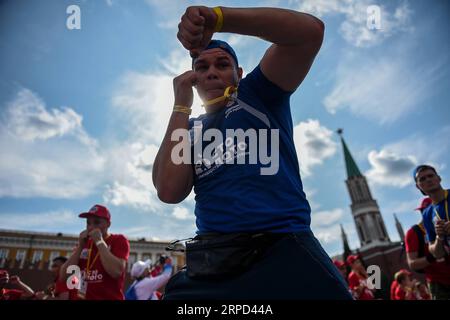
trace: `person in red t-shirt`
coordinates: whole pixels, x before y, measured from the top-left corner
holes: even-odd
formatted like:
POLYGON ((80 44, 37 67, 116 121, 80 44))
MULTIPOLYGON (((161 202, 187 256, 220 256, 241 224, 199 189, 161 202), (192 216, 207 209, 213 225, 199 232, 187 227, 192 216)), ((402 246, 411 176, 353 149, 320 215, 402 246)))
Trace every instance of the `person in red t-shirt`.
POLYGON ((60 276, 64 280, 68 278, 67 272, 67 268, 72 265, 78 265, 81 271, 80 287, 78 291, 80 299, 95 300, 124 300, 123 288, 124 284, 126 265, 129 254, 129 243, 125 236, 118 234, 109 234, 108 230, 111 224, 111 217, 109 211, 106 207, 99 205, 95 205, 87 212, 79 214, 79 217, 87 219, 87 229, 80 233, 79 240, 79 245, 71 256, 61 269, 60 276))
POLYGON ((358 255, 351 255, 347 257, 347 264, 351 267, 352 271, 350 273, 348 277, 348 282, 350 290, 351 289, 353 296, 356 300, 374 300, 374 294, 372 290, 368 288, 367 280, 368 276, 366 271, 358 255))
POLYGON ((397 281, 394 279, 395 280, 391 283, 390 292, 390 300, 396 300, 395 295, 396 290, 398 286, 399 286, 397 281))
MULTIPOLYGON (((434 284, 450 287, 450 262, 448 257, 437 261, 435 257, 429 252, 429 246, 426 235, 426 231, 421 220, 420 223, 411 227, 407 232, 405 236, 405 246, 409 268, 417 272, 424 273, 429 286, 434 284)), ((430 198, 424 198, 419 207, 415 209, 421 211, 421 212, 429 206, 432 202, 430 198)))
MULTIPOLYGON (((66 281, 60 280, 60 270, 63 264, 68 260, 66 257, 60 256, 52 260, 51 270, 55 277, 54 283, 52 283, 47 289, 45 293, 41 291, 36 293, 36 298, 39 300, 77 300, 77 289, 68 289, 66 281)), ((74 278, 70 279, 74 282, 78 282, 78 279, 74 278)), ((77 283, 73 283, 74 286, 77 283)))
POLYGON ((347 281, 347 274, 346 263, 342 261, 337 260, 333 260, 333 264, 334 264, 341 274, 344 280, 347 281))
POLYGON ((415 289, 415 283, 412 279, 411 277, 412 273, 405 269, 402 269, 395 274, 395 279, 398 284, 397 289, 396 287, 394 298, 395 296, 395 300, 417 300, 415 289))
POLYGON ((22 282, 18 276, 13 276, 9 277, 9 273, 5 270, 0 270, 0 300, 13 300, 26 299, 30 298, 34 296, 34 291, 28 286, 22 282), (17 286, 22 290, 11 289, 7 289, 4 287, 8 284, 12 284, 17 286))

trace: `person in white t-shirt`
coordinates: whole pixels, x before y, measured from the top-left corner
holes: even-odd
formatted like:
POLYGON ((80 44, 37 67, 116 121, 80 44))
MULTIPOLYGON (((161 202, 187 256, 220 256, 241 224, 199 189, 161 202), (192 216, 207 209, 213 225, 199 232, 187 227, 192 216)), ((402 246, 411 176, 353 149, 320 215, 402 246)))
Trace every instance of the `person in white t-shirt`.
POLYGON ((131 275, 135 280, 132 284, 127 291, 125 295, 126 300, 159 300, 158 296, 156 293, 156 291, 167 283, 171 276, 173 268, 172 266, 171 259, 167 258, 164 263, 163 270, 161 274, 155 277, 151 277, 150 274, 152 262, 150 259, 145 261, 138 261, 133 264, 131 271, 131 275))

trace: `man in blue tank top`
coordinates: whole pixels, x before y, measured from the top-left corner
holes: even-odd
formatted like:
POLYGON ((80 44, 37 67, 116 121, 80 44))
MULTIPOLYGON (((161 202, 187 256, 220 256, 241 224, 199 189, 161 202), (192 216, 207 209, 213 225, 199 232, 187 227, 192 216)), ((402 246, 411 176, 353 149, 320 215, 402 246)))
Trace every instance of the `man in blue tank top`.
POLYGON ((193 58, 192 69, 174 79, 175 103, 166 134, 156 157, 153 168, 153 181, 162 202, 177 203, 185 199, 194 187, 197 236, 194 242, 200 246, 194 255, 190 255, 191 248, 187 246, 187 269, 176 274, 167 285, 165 299, 272 299, 351 299, 345 282, 310 230, 310 207, 303 190, 293 138, 293 126, 290 107, 290 98, 306 76, 322 43, 324 26, 320 20, 310 15, 290 10, 271 8, 232 8, 188 7, 179 24, 178 39, 193 58), (259 37, 272 43, 259 64, 243 79, 236 52, 227 42, 212 39, 214 32, 226 32, 259 37), (193 101, 193 86, 204 103, 205 113, 196 118, 189 118, 193 101), (211 247, 224 249, 214 259, 211 247))

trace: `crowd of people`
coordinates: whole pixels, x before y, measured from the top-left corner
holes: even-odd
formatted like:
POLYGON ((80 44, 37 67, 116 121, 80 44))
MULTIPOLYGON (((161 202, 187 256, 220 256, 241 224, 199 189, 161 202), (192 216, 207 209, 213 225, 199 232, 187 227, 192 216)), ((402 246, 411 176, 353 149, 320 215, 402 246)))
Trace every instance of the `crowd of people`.
MULTIPOLYGON (((163 295, 158 290, 166 285, 172 276, 173 270, 171 259, 167 256, 161 256, 154 265, 151 260, 137 261, 132 265, 130 274, 134 281, 125 292, 123 292, 125 273, 129 252, 129 244, 125 236, 108 232, 111 222, 111 214, 105 206, 95 205, 87 212, 81 213, 78 217, 86 219, 86 228, 79 236, 79 243, 69 258, 61 257, 54 258, 51 265, 54 280, 44 291, 35 291, 20 280, 19 276, 10 276, 7 270, 0 270, 0 300, 34 299, 39 300, 76 300, 80 299, 97 300, 161 300, 163 295), (74 273, 68 269, 71 265, 79 266, 80 274, 74 273)), ((395 273, 390 289, 390 300, 450 300, 450 278, 448 201, 448 191, 442 188, 441 179, 433 167, 423 164, 414 170, 414 178, 417 188, 426 196, 416 209, 420 214, 421 220, 406 232, 404 243, 409 269, 402 269, 395 273), (418 281, 410 270, 425 276, 426 283, 418 281)), ((334 264, 340 274, 347 282, 349 291, 355 300, 376 300, 376 288, 370 285, 367 272, 360 255, 349 255, 345 261, 333 260, 334 264)))
POLYGON ((53 259, 51 266, 51 270, 54 280, 42 291, 35 291, 20 280, 18 276, 9 276, 8 270, 0 270, 0 300, 16 300, 20 299, 49 300, 160 300, 162 296, 159 290, 168 282, 173 270, 171 259, 167 256, 162 255, 156 263, 152 264, 151 260, 134 262, 131 269, 131 275, 134 281, 124 295, 123 291, 126 267, 129 254, 129 243, 125 236, 118 234, 110 234, 108 230, 111 224, 111 216, 109 211, 105 206, 95 205, 87 212, 82 213, 78 216, 86 219, 86 229, 80 233, 78 244, 69 258, 61 256, 53 259))
MULTIPOLYGON (((280 8, 241 8, 193 6, 187 8, 179 23, 177 38, 192 58, 192 68, 174 78, 174 104, 164 137, 152 166, 152 180, 160 200, 172 204, 182 202, 194 189, 197 233, 193 241, 186 245, 186 267, 173 276, 170 259, 165 259, 157 271, 150 269, 151 261, 141 261, 132 266, 133 284, 123 293, 125 273, 129 252, 129 241, 122 235, 110 234, 111 217, 107 208, 97 205, 79 217, 87 219, 87 229, 80 233, 78 246, 56 273, 57 280, 70 286, 77 281, 77 297, 92 300, 157 299, 156 289, 166 283, 164 300, 205 299, 325 299, 330 300, 375 299, 374 289, 367 285, 367 272, 358 256, 350 255, 345 263, 352 271, 341 275, 345 262, 334 265, 311 230, 311 207, 304 191, 294 139, 290 98, 306 77, 323 42, 325 26, 320 19, 309 14, 280 8), (213 35, 220 32, 257 37, 271 44, 256 66, 245 75, 234 50, 227 42, 213 39, 213 35), (248 138, 236 144, 234 138, 221 141, 218 137, 226 137, 231 132, 244 132, 259 135, 257 147, 252 147, 248 138), (194 88, 202 100, 205 113, 195 118, 191 118, 194 88), (73 265, 82 271, 76 280, 73 275, 73 265), (270 164, 264 156, 270 150, 270 164), (266 281, 276 275, 276 281, 266 281)), ((423 164, 413 172, 417 188, 431 199, 431 204, 422 209, 423 222, 407 238, 408 262, 412 270, 424 270, 433 299, 449 298, 450 286, 448 258, 450 226, 447 191, 440 186, 440 178, 434 168, 423 164)), ((396 275, 393 297, 401 299, 424 298, 429 296, 425 287, 412 279, 408 271, 400 270, 396 275)), ((43 293, 32 294, 37 298, 56 298, 55 289, 52 294, 43 293)), ((15 278, 16 283, 28 294, 25 285, 15 278)), ((7 297, 19 296, 11 291, 7 297)))
MULTIPOLYGON (((350 255, 345 262, 338 260, 333 261, 335 265, 339 270, 344 278, 348 280, 349 290, 355 300, 376 300, 376 286, 371 286, 368 280, 369 277, 359 255, 350 255), (347 266, 349 266, 351 271, 347 273, 347 266)), ((421 282, 414 278, 413 273, 406 269, 402 269, 395 273, 390 289, 390 300, 431 300, 432 298, 427 284, 421 282)))
MULTIPOLYGON (((427 165, 420 165, 413 172, 414 181, 419 191, 426 196, 415 210, 420 212, 420 221, 409 229, 405 236, 404 243, 409 269, 402 269, 395 273, 390 290, 390 300, 450 300, 450 294, 450 221, 448 211, 448 190, 443 189, 441 185, 441 179, 434 167, 427 165), (410 270, 425 275, 426 283, 418 281, 410 270)), ((368 282, 368 276, 359 256, 350 254, 345 262, 334 259, 335 265, 347 281, 353 297, 358 300, 370 300, 375 299, 375 288, 372 288, 368 282), (347 275, 347 267, 351 268, 351 272, 347 275)))

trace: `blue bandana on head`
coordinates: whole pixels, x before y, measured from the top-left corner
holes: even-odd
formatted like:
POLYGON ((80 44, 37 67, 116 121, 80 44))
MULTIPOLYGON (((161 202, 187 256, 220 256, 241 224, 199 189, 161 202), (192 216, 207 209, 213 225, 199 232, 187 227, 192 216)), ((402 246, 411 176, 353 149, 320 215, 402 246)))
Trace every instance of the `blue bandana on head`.
MULTIPOLYGON (((209 44, 204 50, 214 49, 215 48, 219 48, 225 51, 231 55, 235 62, 237 67, 239 66, 237 56, 234 50, 227 42, 220 40, 211 40, 209 44)), ((193 68, 194 64, 196 58, 193 58, 192 61, 192 66, 193 68)))

